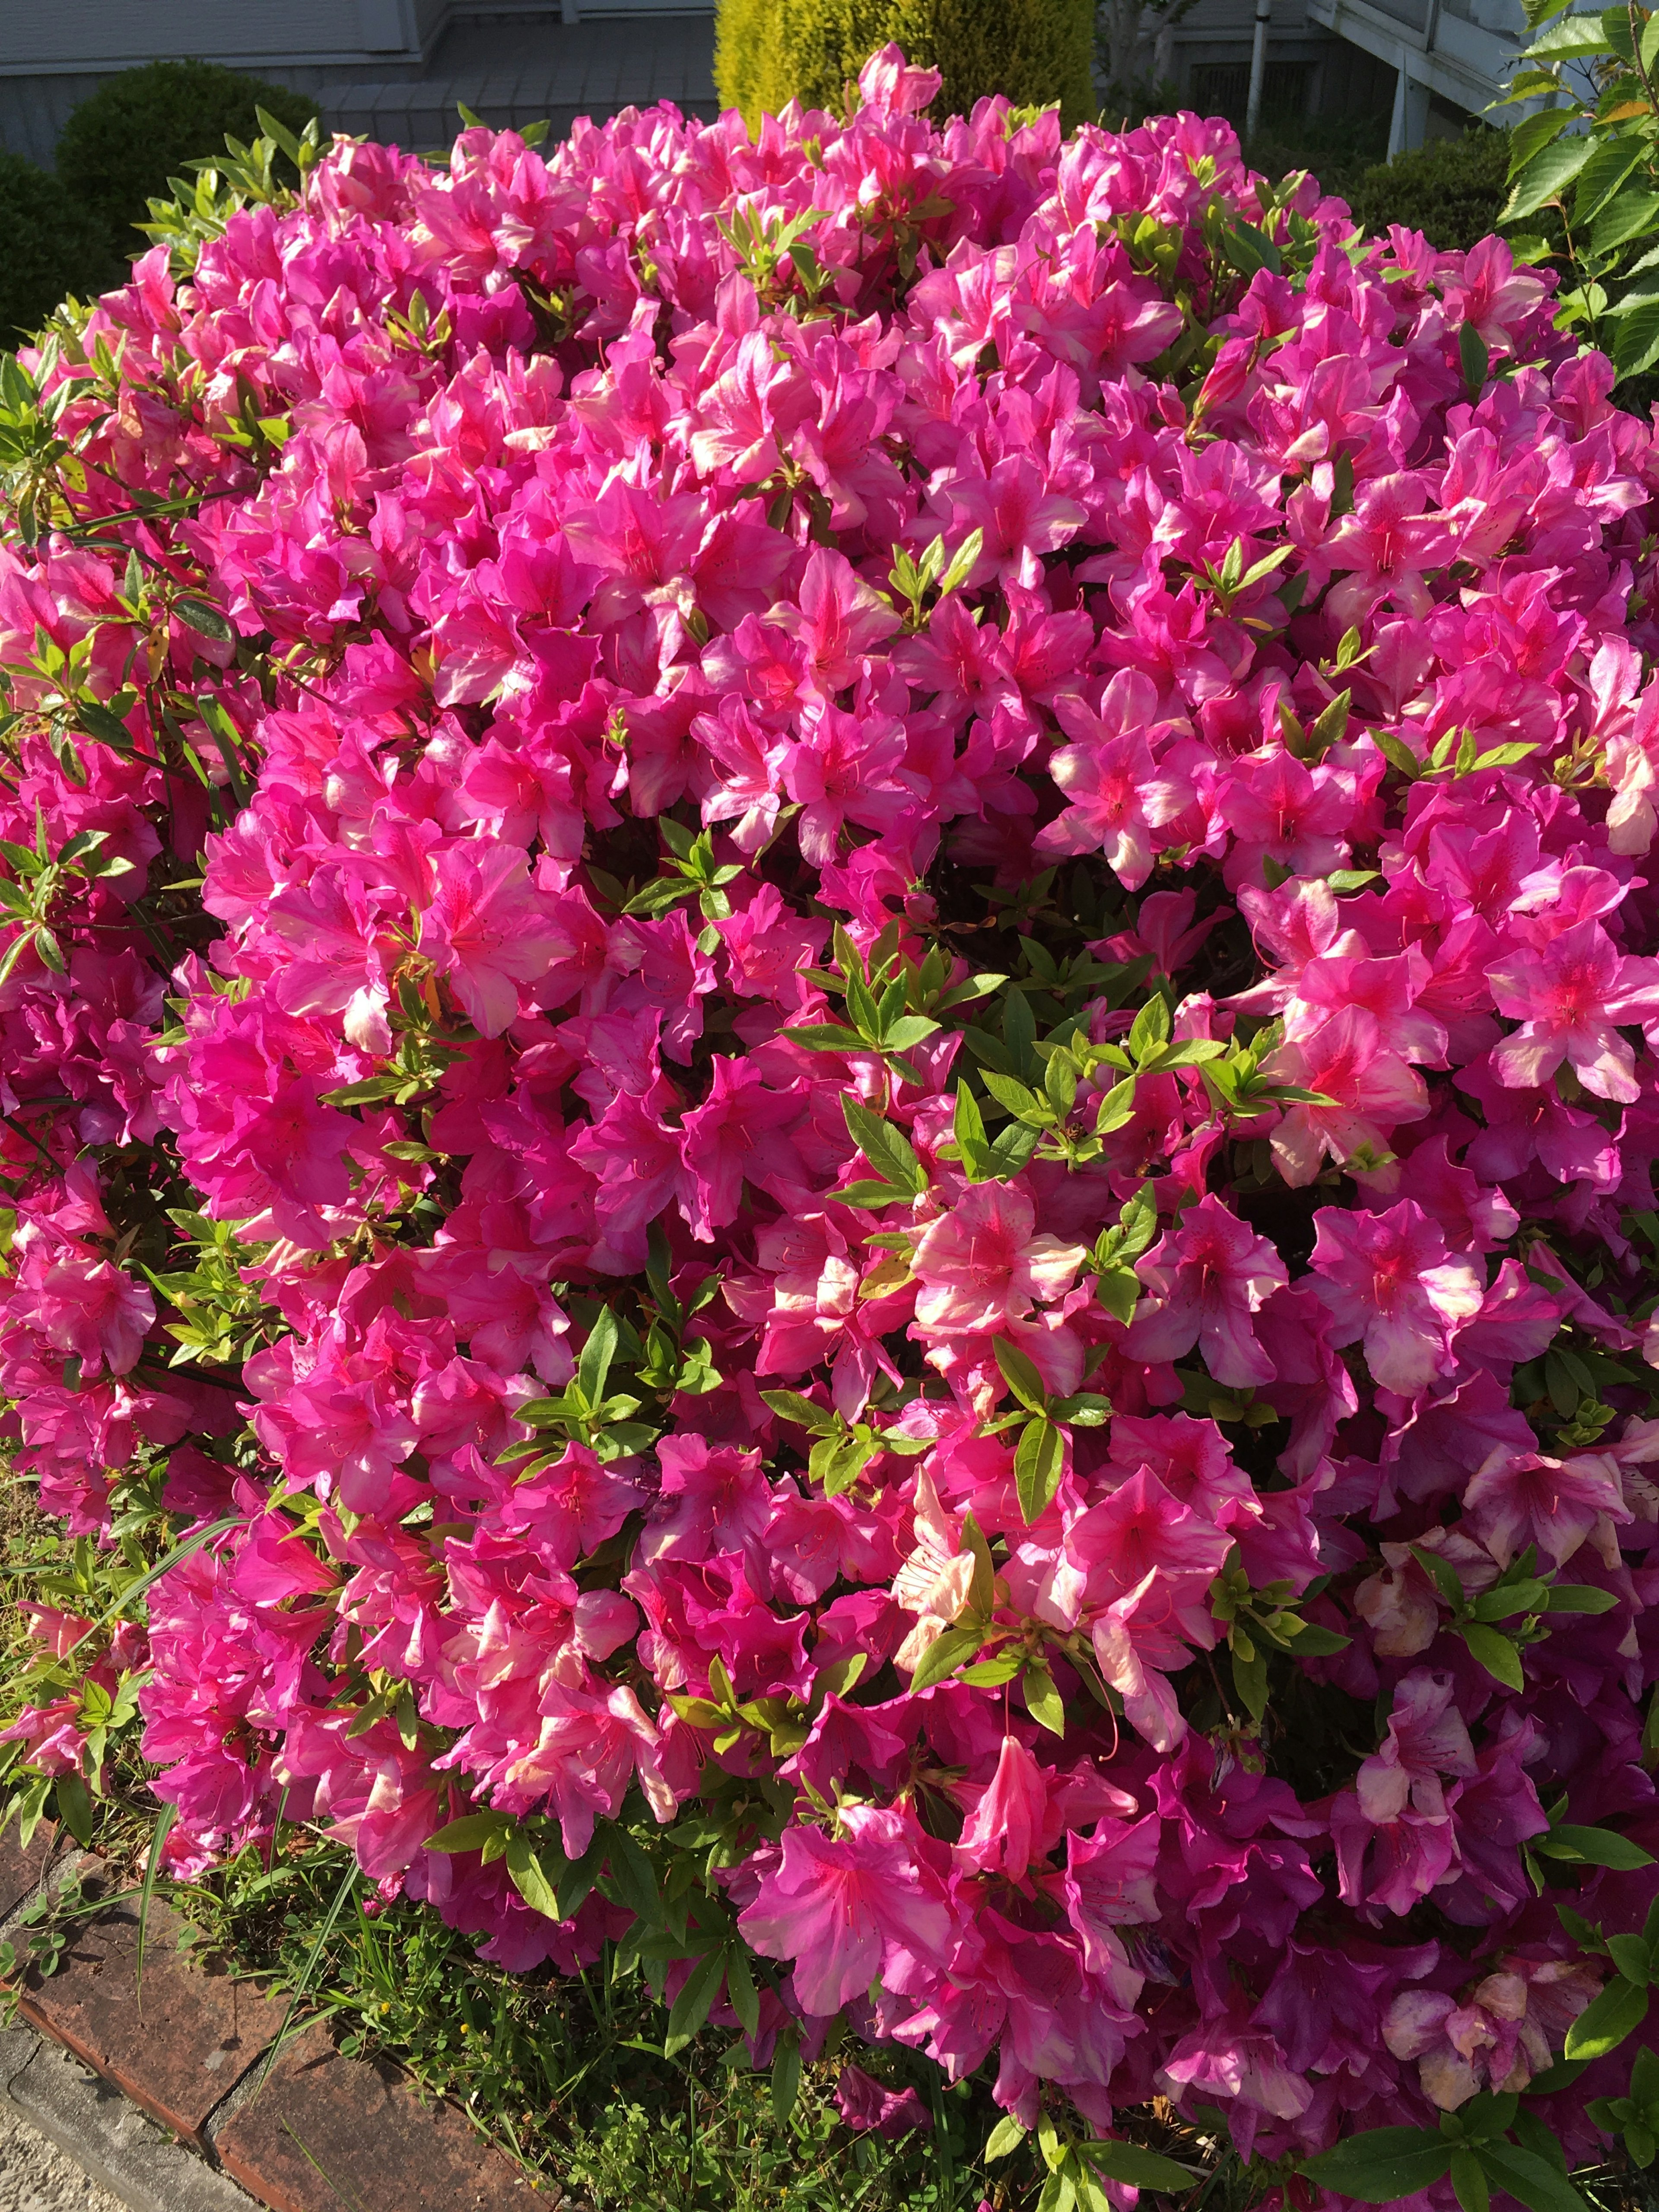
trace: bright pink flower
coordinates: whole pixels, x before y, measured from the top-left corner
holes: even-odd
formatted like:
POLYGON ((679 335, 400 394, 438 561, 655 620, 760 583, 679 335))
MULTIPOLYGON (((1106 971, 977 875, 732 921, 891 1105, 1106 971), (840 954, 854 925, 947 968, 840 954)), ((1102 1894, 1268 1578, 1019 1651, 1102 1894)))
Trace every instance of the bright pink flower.
POLYGON ((1362 1339, 1366 1363, 1378 1383, 1410 1397, 1451 1366, 1450 1341, 1458 1326, 1480 1311, 1485 1295, 1480 1273, 1470 1259, 1449 1253, 1443 1231, 1409 1199, 1376 1216, 1321 1208, 1316 1216, 1313 1286, 1333 1316, 1338 1344, 1362 1339))
POLYGON ((808 2014, 833 2014, 860 1995, 897 1955, 942 1966, 954 1939, 954 1922, 940 1885, 918 1850, 921 1839, 906 1814, 854 1804, 842 1812, 842 1835, 832 1838, 812 1827, 796 1826, 785 1830, 780 1863, 762 1881, 757 1899, 738 1917, 744 1938, 762 1954, 793 1962, 794 1992, 808 2014))
POLYGON ((1101 850, 1127 890, 1137 890, 1152 871, 1153 848, 1151 833, 1173 821, 1192 800, 1191 787, 1183 777, 1160 774, 1146 737, 1158 705, 1155 686, 1136 670, 1119 670, 1108 686, 1097 715, 1068 694, 1056 701, 1055 715, 1073 742, 1055 751, 1049 770, 1068 801, 1065 813, 1038 833, 1035 848, 1047 858, 1101 850))
POLYGON ((563 939, 530 882, 524 854, 514 848, 485 842, 475 854, 463 847, 451 847, 434 859, 437 889, 421 921, 421 947, 439 974, 447 977, 465 1014, 485 1036, 499 1036, 518 1017, 520 986, 533 983, 564 948, 563 939))
POLYGON ((1395 1127, 1425 1118, 1430 1107, 1423 1079, 1388 1041, 1390 1030, 1368 1009, 1351 1004, 1297 1041, 1282 1043, 1262 1064, 1267 1079, 1315 1091, 1333 1101, 1333 1104, 1293 1103, 1286 1107, 1270 1142, 1286 1182, 1299 1188, 1313 1182, 1325 1157, 1366 1175, 1391 1158, 1388 1139, 1395 1127))
POLYGON ((1179 1215, 1176 1224, 1135 1266, 1146 1291, 1131 1324, 1127 1346, 1132 1356, 1145 1360, 1175 1360, 1197 1345, 1213 1378, 1230 1388, 1261 1387, 1272 1380, 1273 1370, 1255 1336, 1251 1318, 1288 1279, 1283 1264, 1270 1242, 1256 1235, 1211 1193, 1179 1215))
POLYGON ((834 2095, 842 2123, 857 2132, 873 2130, 889 2140, 898 2141, 911 2132, 932 2130, 933 2118, 914 2088, 897 2091, 885 2087, 857 2066, 848 2065, 842 2069, 834 2095))
POLYGON ((1620 973, 1625 965, 1601 924, 1590 920, 1567 929, 1542 948, 1528 951, 1489 970, 1493 997, 1499 1012, 1521 1021, 1523 1027, 1494 1048, 1491 1059, 1503 1083, 1513 1088, 1534 1088, 1547 1082, 1565 1059, 1585 1088, 1599 1097, 1630 1103, 1639 1096, 1632 1048, 1617 1032, 1626 994, 1620 973))
POLYGON ((1004 1739, 994 1776, 980 1795, 958 1839, 957 1850, 969 1865, 981 1872, 1001 1873, 1018 1882, 1033 1863, 1042 1856, 1042 1839, 1048 1804, 1048 1790, 1044 1773, 1029 1750, 1011 1735, 1004 1739))
POLYGON ((23 1298, 11 1309, 15 1318, 27 1322, 57 1353, 79 1360, 83 1376, 125 1374, 137 1363, 145 1337, 156 1318, 152 1293, 129 1273, 77 1247, 40 1240, 29 1243, 20 1275, 23 1298))
POLYGON ((771 1515, 772 1494, 757 1454, 714 1445, 693 1434, 663 1438, 657 1453, 662 1468, 661 1498, 649 1517, 640 1550, 647 1561, 667 1558, 702 1559, 723 1551, 742 1551, 757 1542, 771 1515))

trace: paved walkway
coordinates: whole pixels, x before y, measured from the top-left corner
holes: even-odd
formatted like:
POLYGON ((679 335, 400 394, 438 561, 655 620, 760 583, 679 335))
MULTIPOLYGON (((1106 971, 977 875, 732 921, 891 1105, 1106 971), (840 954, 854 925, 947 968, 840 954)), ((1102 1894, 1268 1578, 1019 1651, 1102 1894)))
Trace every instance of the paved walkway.
POLYGON ((0 2099, 0 2212, 124 2212, 119 2202, 90 2180, 79 2166, 0 2099))
POLYGON ((321 76, 316 85, 325 122, 333 129, 419 150, 447 144, 459 126, 456 106, 462 102, 495 127, 520 127, 546 118, 556 140, 582 115, 601 121, 629 106, 645 107, 667 98, 686 112, 711 120, 719 112, 713 82, 714 19, 711 14, 592 20, 568 26, 552 12, 514 18, 462 20, 447 29, 420 78, 374 84, 332 82, 321 76))

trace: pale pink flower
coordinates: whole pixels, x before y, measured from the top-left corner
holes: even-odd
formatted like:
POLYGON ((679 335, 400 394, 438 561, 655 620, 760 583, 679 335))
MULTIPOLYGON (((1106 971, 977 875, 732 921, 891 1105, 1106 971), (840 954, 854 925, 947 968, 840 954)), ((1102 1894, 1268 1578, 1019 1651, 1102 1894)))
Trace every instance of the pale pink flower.
POLYGON ((1005 1331, 1030 1316, 1034 1302, 1055 1300, 1068 1291, 1086 1255, 1084 1248, 1035 1231, 1036 1209, 1030 1197, 1012 1185, 991 1181, 969 1186, 950 1210, 914 1234, 911 1269, 922 1287, 915 1300, 918 1330, 945 1335, 1005 1331))

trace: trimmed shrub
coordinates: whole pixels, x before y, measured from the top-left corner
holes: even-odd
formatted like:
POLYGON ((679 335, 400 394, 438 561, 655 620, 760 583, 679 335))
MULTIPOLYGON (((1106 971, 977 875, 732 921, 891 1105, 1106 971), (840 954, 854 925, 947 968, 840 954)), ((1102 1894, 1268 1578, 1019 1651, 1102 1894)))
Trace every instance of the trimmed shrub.
POLYGON ((316 111, 314 100, 216 64, 186 60, 160 61, 115 76, 72 112, 58 143, 56 163, 60 181, 99 222, 113 251, 127 255, 139 248, 131 227, 147 220, 149 199, 167 194, 168 179, 191 160, 220 152, 228 133, 246 142, 258 134, 256 110, 260 106, 297 132, 316 111))
POLYGON ((72 293, 87 297, 121 280, 121 260, 111 249, 102 226, 69 193, 59 180, 21 156, 0 152, 0 235, 5 239, 5 252, 0 255, 0 348, 11 346, 18 334, 36 331, 61 301, 72 293))
POLYGON ((1434 140, 1419 150, 1367 168, 1350 199, 1355 219, 1369 231, 1381 233, 1395 224, 1419 232, 1441 251, 1467 251, 1494 230, 1507 195, 1508 136, 1502 131, 1478 124, 1459 138, 1434 140))
POLYGON ((911 63, 940 70, 944 83, 933 106, 935 114, 967 113, 986 94, 1003 92, 1017 106, 1044 106, 1058 100, 1067 125, 1095 112, 1092 67, 1094 10, 1090 0, 721 0, 717 20, 716 84, 723 103, 740 109, 752 130, 795 97, 805 106, 842 109, 846 91, 871 55, 891 40, 902 46, 911 63))

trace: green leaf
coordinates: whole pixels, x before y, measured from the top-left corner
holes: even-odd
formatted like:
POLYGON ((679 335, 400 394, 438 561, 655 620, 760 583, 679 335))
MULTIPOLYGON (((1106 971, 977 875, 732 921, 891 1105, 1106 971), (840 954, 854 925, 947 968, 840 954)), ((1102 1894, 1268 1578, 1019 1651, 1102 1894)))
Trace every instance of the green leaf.
POLYGON ((598 1827, 586 1850, 580 1858, 565 1863, 554 1885, 556 1905, 554 1917, 562 1922, 570 1921, 592 1891, 605 1857, 605 1843, 603 1831, 598 1827))
POLYGON ((1566 2179, 1538 2154, 1506 2142, 1482 2143, 1476 2154, 1488 2179, 1529 2209, 1529 2212, 1589 2212, 1583 2199, 1566 2179))
POLYGON ((799 2032, 792 2021, 781 2032, 771 2070, 770 2093, 774 2118, 780 2127, 787 2126, 798 2094, 801 2069, 801 2055, 799 2032))
POLYGON ((992 1177, 1006 1181, 1017 1174, 1025 1166, 1041 1138, 1041 1133, 1035 1127, 1016 1122, 1001 1131, 993 1141, 990 1149, 992 1177))
POLYGON ((1563 2054, 1569 2060, 1600 2058, 1616 2047, 1646 2019, 1649 1992, 1615 1975, 1567 2031, 1563 2054))
POLYGON ((1029 2130, 1013 2114, 1004 2114, 988 2138, 981 2155, 986 2162, 994 2162, 1011 2154, 1024 2139, 1029 2130))
POLYGON ((1588 2061, 1560 2061, 1533 2076, 1528 2086, 1528 2096, 1549 2095, 1574 2085, 1589 2064, 1588 2061))
POLYGON ((1575 184, 1573 208, 1574 222, 1587 222, 1593 218, 1631 175, 1647 153, 1645 143, 1635 134, 1620 132, 1601 140, 1580 172, 1575 184))
POLYGON ((1631 1840, 1614 1832, 1602 1827, 1562 1825, 1553 1828, 1547 1835, 1533 1839, 1532 1848, 1540 1854, 1552 1858, 1620 1870, 1632 1870, 1656 1863, 1653 1856, 1631 1840))
POLYGON ((611 1307, 603 1305, 591 1328, 578 1358, 576 1382, 590 1407, 598 1408, 604 1396, 605 1383, 621 1334, 617 1316, 611 1307))
POLYGON ((1640 1936, 1615 1933, 1605 1937, 1607 1951, 1618 1973, 1638 1987, 1648 1987, 1653 1978, 1653 1956, 1649 1946, 1640 1936))
POLYGON ((1462 1611, 1465 1602, 1465 1595, 1461 1580, 1450 1562, 1439 1554, 1423 1547, 1413 1545, 1410 1547, 1413 1558, 1433 1583, 1440 1597, 1455 1611, 1462 1611))
POLYGON ((1269 1701, 1265 1656, 1254 1650, 1247 1659, 1236 1647, 1231 1653, 1233 1674, 1239 1695, 1252 1719, 1259 1723, 1264 1717, 1269 1701))
POLYGON ((727 1953, 724 1948, 715 1948, 697 1961, 671 2008, 664 2046, 664 2057, 671 2058, 692 2040, 706 2021, 726 1972, 727 1953))
POLYGON ((839 1024, 821 1024, 787 1028, 781 1033, 784 1036, 810 1050, 854 1054, 869 1051, 872 1048, 864 1043, 854 1030, 839 1024))
POLYGON ((1115 1085, 1102 1097, 1096 1120, 1096 1133, 1103 1136, 1113 1133, 1127 1124, 1135 1111, 1136 1076, 1131 1074, 1115 1085))
POLYGON ((1646 373, 1659 359, 1659 298, 1643 301, 1616 319, 1611 354, 1615 371, 1620 379, 1646 373))
POLYGON ((1263 268, 1276 276, 1282 273, 1282 259, 1277 245, 1261 230, 1241 219, 1222 234, 1222 250, 1234 268, 1249 279, 1263 268))
POLYGON ((832 1433, 836 1425, 836 1417, 830 1410, 817 1404, 799 1393, 787 1390, 763 1390, 760 1394, 763 1402, 781 1418, 816 1435, 832 1433))
POLYGON ((1034 1659, 1026 1664, 1022 1678, 1022 1692, 1028 1712, 1046 1731, 1062 1738, 1065 1733, 1065 1707, 1048 1667, 1034 1659))
POLYGON ((1138 1012, 1128 1033, 1127 1049, 1138 1064, 1169 1042, 1171 1031, 1169 1006, 1159 994, 1149 1000, 1138 1012))
POLYGON ((1399 773, 1413 781, 1423 774, 1422 764, 1404 740, 1391 732, 1379 730, 1372 732, 1373 741, 1389 763, 1399 773))
POLYGON ((1321 2187, 1364 2202, 1385 2205, 1428 2188, 1448 2173, 1452 2146, 1438 2131, 1407 2127, 1392 2127, 1364 2132, 1302 2163, 1301 2172, 1321 2187))
MULTIPOLYGON (((1548 144, 1529 163, 1516 185, 1499 221, 1510 223, 1532 214, 1557 198, 1586 165, 1594 146, 1587 137, 1576 137, 1548 144)), ((1605 51, 1605 41, 1599 39, 1584 51, 1605 51)))
POLYGON ((1599 15, 1601 30, 1613 52, 1626 62, 1634 65, 1636 49, 1632 32, 1630 10, 1626 5, 1620 4, 1602 9, 1599 15))
POLYGON ((970 1182, 989 1180, 993 1172, 990 1149, 981 1111, 976 1099, 965 1084, 959 1084, 956 1094, 953 1119, 953 1136, 960 1154, 964 1172, 970 1182))
POLYGON ((980 559, 983 550, 984 535, 982 528, 976 527, 963 541, 939 580, 939 590, 941 599, 963 586, 980 559))
POLYGON ((995 1608, 995 1569, 989 1546, 972 1510, 964 1515, 962 1535, 975 1562, 968 1599, 969 1610, 981 1621, 988 1621, 995 1608))
POLYGON ((252 2094, 257 2099, 276 2064, 302 2023, 298 2017, 304 2000, 312 1985, 335 1926, 359 1879, 360 1869, 354 1856, 347 1866, 306 1959, 297 1982, 294 1984, 280 2031, 267 2050, 252 2094))
POLYGON ((978 1626, 968 1628, 946 1630, 927 1649, 911 1680, 910 1688, 913 1694, 946 1679, 979 1650, 983 1634, 978 1626))
POLYGON ((883 1034, 882 1049, 886 1052, 904 1052, 939 1031, 941 1024, 921 1015, 906 1014, 890 1024, 883 1034))
POLYGON ((1600 1614, 1613 1609, 1619 1601, 1613 1593, 1593 1585, 1569 1585, 1553 1584, 1547 1589, 1543 1608, 1548 1612, 1565 1613, 1600 1614))
POLYGON ((1184 2193, 1191 2190, 1197 2177, 1194 2172, 1156 2152, 1127 2142, 1091 2140, 1081 2146, 1085 2158, 1101 2172, 1111 2179, 1142 2189, 1152 2189, 1170 2193, 1184 2193))
POLYGON ((744 2032, 753 2039, 759 2033, 759 1999, 745 1951, 740 1941, 732 1942, 726 1952, 726 1979, 727 1997, 744 2032))
POLYGON ((1462 2212, 1489 2212, 1490 2195, 1486 2174, 1474 2150, 1459 2144, 1451 2150, 1450 2179, 1462 2212))
POLYGON ((1063 1435, 1059 1426, 1041 1414, 1025 1424, 1015 1452, 1016 1486, 1026 1525, 1035 1523, 1049 1505, 1058 1489, 1063 1469, 1063 1435))
POLYGON ((1036 1414, 1045 1414, 1049 1401, 1039 1371, 1031 1359, 1006 1337, 1000 1334, 994 1339, 994 1351, 999 1368, 1012 1394, 1022 1406, 1036 1414))
POLYGON ((1551 62, 1609 52, 1610 47, 1602 29, 1600 15, 1577 14, 1555 22, 1516 58, 1522 64, 1535 60, 1551 62))
POLYGON ((223 612, 205 600, 193 595, 185 595, 173 601, 173 611, 180 621, 198 634, 220 644, 234 643, 238 634, 223 612))
POLYGON ((1523 171, 1529 161, 1563 132, 1571 118, 1565 109, 1547 108, 1522 119, 1509 135, 1509 176, 1511 180, 1523 171))
POLYGON ((556 1922, 561 1918, 555 1887, 524 1829, 516 1826, 507 1837, 505 1856, 509 1875, 523 1899, 535 1911, 556 1922))
POLYGON ((1518 1692, 1524 1688, 1524 1674, 1520 1653, 1512 1640, 1494 1628, 1471 1621, 1460 1630, 1470 1654, 1491 1674, 1509 1687, 1518 1692))
POLYGON ((1659 195, 1642 185, 1635 185, 1621 192, 1600 212, 1592 229, 1591 247, 1598 260, 1605 258, 1634 238, 1645 238, 1659 228, 1659 195))
POLYGON ((661 1907, 655 1869, 650 1856, 625 1828, 612 1825, 608 1829, 609 1880, 617 1901, 639 1919, 648 1923, 656 1922, 661 1907))
POLYGON ((154 1829, 140 1889, 135 1951, 135 1994, 142 2014, 142 1979, 150 1910, 161 1868, 161 1855, 167 1837, 178 1818, 179 1808, 172 1802, 164 1803, 154 1829))
POLYGON ((423 1849, 445 1853, 462 1852, 479 1849, 493 1835, 513 1826, 512 1815, 488 1809, 467 1814, 445 1826, 424 1840, 423 1849))
POLYGON ((85 1783, 77 1772, 66 1772, 58 1777, 55 1786, 55 1797, 58 1818, 77 1842, 84 1847, 91 1846, 94 1830, 94 1810, 91 1797, 85 1783))
POLYGON ((918 1196, 927 1188, 927 1176, 911 1146, 901 1132, 852 1097, 843 1095, 842 1101, 843 1116, 851 1136, 876 1171, 907 1196, 918 1196))
POLYGON ((831 1194, 836 1202, 866 1210, 878 1210, 903 1200, 907 1194, 890 1182, 871 1180, 860 1180, 843 1187, 831 1194))
POLYGON ((1459 329, 1459 354, 1466 394, 1472 403, 1478 400, 1487 378, 1490 356, 1487 344, 1474 325, 1466 320, 1459 329))

